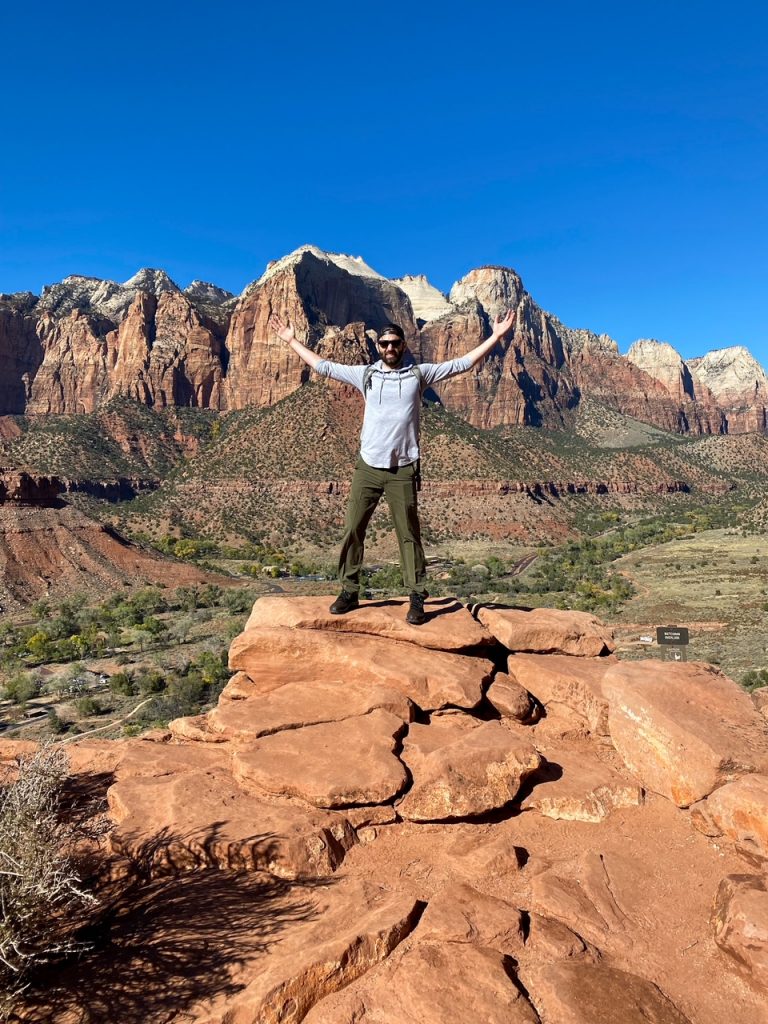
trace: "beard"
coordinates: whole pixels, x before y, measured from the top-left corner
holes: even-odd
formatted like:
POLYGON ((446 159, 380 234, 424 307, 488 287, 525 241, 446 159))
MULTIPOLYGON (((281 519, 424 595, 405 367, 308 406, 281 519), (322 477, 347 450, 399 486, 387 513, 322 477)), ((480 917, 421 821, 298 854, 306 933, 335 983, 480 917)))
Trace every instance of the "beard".
POLYGON ((386 350, 382 356, 382 360, 387 367, 394 368, 398 368, 402 362, 405 354, 405 349, 395 352, 391 350, 386 350))

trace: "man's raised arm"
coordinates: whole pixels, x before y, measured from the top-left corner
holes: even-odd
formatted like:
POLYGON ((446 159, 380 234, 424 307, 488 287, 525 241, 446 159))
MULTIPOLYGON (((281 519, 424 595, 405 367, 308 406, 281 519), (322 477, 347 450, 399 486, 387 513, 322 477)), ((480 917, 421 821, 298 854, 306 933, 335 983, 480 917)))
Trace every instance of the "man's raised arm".
POLYGON ((479 345, 465 354, 463 358, 470 361, 470 368, 473 367, 483 359, 493 348, 503 336, 511 327, 515 317, 515 312, 509 309, 504 317, 496 316, 494 320, 492 332, 491 336, 479 345))
POLYGON ((281 318, 274 313, 270 318, 269 324, 281 340, 287 343, 300 358, 313 369, 316 369, 318 364, 323 360, 319 355, 301 343, 296 339, 294 330, 290 323, 283 322, 281 318))

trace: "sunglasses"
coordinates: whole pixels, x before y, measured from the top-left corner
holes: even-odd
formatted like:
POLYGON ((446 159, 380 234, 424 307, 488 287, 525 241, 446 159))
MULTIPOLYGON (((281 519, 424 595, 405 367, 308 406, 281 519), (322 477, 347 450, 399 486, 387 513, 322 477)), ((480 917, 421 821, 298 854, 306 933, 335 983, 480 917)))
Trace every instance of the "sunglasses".
POLYGON ((385 349, 389 347, 400 348, 405 344, 403 340, 397 339, 384 339, 376 341, 379 348, 385 349))

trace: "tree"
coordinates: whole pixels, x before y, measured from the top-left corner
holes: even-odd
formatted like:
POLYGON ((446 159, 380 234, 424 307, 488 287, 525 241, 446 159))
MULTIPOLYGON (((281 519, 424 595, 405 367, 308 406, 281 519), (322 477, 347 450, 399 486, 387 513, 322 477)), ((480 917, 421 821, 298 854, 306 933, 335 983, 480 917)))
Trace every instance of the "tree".
POLYGON ((26 641, 26 650, 35 661, 42 663, 50 658, 52 646, 51 638, 44 631, 39 631, 32 634, 26 641))
POLYGON ((33 678, 30 674, 18 672, 11 676, 6 683, 4 687, 4 694, 6 699, 18 704, 23 708, 31 698, 38 695, 40 690, 39 682, 33 678))

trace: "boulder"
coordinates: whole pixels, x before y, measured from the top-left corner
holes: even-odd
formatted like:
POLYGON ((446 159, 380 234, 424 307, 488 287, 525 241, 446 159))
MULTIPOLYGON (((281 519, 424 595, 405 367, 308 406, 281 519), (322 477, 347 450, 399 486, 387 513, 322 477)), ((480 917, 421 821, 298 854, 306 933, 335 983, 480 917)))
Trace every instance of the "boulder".
POLYGON ((332 615, 329 611, 330 597, 290 597, 278 595, 266 595, 256 601, 245 629, 279 626, 306 629, 355 633, 402 641, 426 648, 449 652, 458 652, 493 644, 491 636, 460 602, 452 598, 429 599, 425 602, 426 622, 417 628, 405 622, 409 604, 407 599, 389 599, 362 603, 358 609, 343 615, 332 615))
POLYGON ((600 737, 608 737, 608 700, 603 696, 602 683, 608 669, 619 664, 618 660, 612 656, 593 658, 558 655, 516 654, 508 660, 508 674, 534 696, 549 715, 554 705, 562 705, 574 711, 585 719, 591 732, 600 737))
POLYGON ((229 680, 222 692, 222 696, 228 700, 235 700, 244 699, 261 694, 264 688, 259 686, 244 672, 238 670, 229 680))
POLYGON ((223 732, 213 728, 210 713, 193 716, 188 716, 172 720, 169 724, 169 730, 172 737, 177 740, 188 740, 205 743, 225 743, 231 738, 223 732))
POLYGON ((604 820, 615 808, 637 806, 643 802, 643 789, 637 782, 623 777, 598 759, 588 746, 581 749, 567 749, 556 751, 556 761, 547 761, 537 774, 534 788, 521 802, 522 810, 535 809, 547 818, 598 823, 604 820))
POLYGON ((712 924, 715 941, 720 949, 749 970, 754 981, 763 989, 768 989, 768 889, 765 878, 752 875, 731 875, 723 879, 716 895, 712 918, 712 924))
POLYGON ((234 776, 246 789, 277 797, 296 797, 316 807, 337 808, 353 805, 384 803, 393 799, 407 784, 407 776, 403 764, 394 754, 397 740, 406 729, 402 719, 379 708, 359 717, 273 733, 235 751, 233 755, 234 776))
POLYGON ((350 688, 377 685, 398 690, 425 711, 451 705, 467 708, 475 707, 482 698, 483 688, 490 678, 492 666, 488 660, 420 648, 412 644, 367 636, 275 627, 258 627, 247 630, 234 639, 230 649, 230 667, 244 671, 263 693, 289 683, 299 683, 311 688, 317 681, 346 683, 350 688))
POLYGON ((523 780, 538 767, 541 759, 531 743, 510 732, 500 722, 492 721, 480 725, 446 745, 434 748, 433 726, 412 726, 404 745, 402 756, 413 776, 413 786, 396 807, 403 818, 413 821, 432 821, 453 819, 476 815, 503 806, 513 800, 523 780))
POLYGON ((714 667, 701 663, 676 664, 659 661, 623 662, 610 668, 603 679, 603 691, 609 702, 609 728, 612 741, 628 768, 645 787, 666 797, 682 808, 710 794, 714 789, 747 773, 768 769, 768 739, 765 721, 756 710, 745 691, 714 667))
POLYGON ((615 647, 612 630, 594 616, 585 612, 540 608, 529 610, 491 606, 478 606, 476 612, 478 619, 496 639, 511 651, 547 654, 564 654, 585 657, 593 657, 612 652, 615 647))
POLYGON ((760 860, 768 860, 768 776, 751 774, 744 776, 717 789, 705 800, 691 807, 691 817, 694 825, 707 835, 724 836, 736 845, 739 850, 760 860))
POLYGON ((525 721, 532 715, 533 705, 528 691, 506 673, 497 673, 486 693, 486 698, 502 718, 511 718, 521 722, 525 721))

